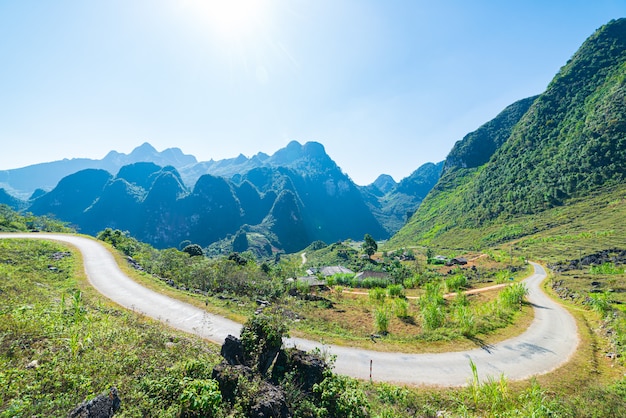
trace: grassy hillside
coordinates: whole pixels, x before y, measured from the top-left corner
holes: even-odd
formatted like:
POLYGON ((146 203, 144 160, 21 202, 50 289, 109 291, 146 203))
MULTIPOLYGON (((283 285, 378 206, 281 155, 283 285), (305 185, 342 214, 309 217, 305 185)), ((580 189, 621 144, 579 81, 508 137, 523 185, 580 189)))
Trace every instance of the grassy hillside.
MULTIPOLYGON (((246 405, 249 392, 239 394, 233 407, 217 395, 210 371, 219 360, 216 347, 198 339, 175 332, 163 326, 112 305, 90 288, 82 274, 80 257, 59 244, 26 240, 2 240, 0 244, 0 290, 0 417, 64 416, 78 403, 116 386, 123 402, 117 417, 158 416, 162 417, 245 416, 240 408, 246 405)), ((522 383, 511 383, 505 378, 481 384, 474 380, 462 389, 415 388, 356 381, 335 376, 320 387, 324 407, 316 408, 303 402, 294 386, 288 393, 290 401, 308 414, 295 416, 326 417, 342 416, 365 417, 398 417, 435 416, 439 411, 448 417, 529 416, 543 417, 556 416, 618 416, 625 406, 626 384, 618 376, 624 372, 618 360, 607 361, 602 355, 604 337, 590 330, 599 329, 594 312, 577 309, 579 324, 589 324, 580 328, 581 349, 566 366, 552 374, 522 383)))
MULTIPOLYGON (((574 56, 559 72, 543 94, 534 100, 526 112, 512 128, 505 142, 493 135, 503 135, 501 129, 476 141, 476 135, 466 137, 448 157, 442 178, 431 194, 427 197, 411 220, 390 242, 391 246, 438 243, 451 246, 451 237, 456 236, 458 246, 476 247, 535 232, 533 223, 532 227, 510 225, 513 218, 543 214, 546 210, 561 209, 589 195, 612 190, 624 182, 626 153, 626 18, 607 23, 585 42, 574 56), (476 161, 476 143, 500 144, 486 162, 479 165, 466 162, 476 161)), ((488 124, 478 130, 484 131, 488 124)))

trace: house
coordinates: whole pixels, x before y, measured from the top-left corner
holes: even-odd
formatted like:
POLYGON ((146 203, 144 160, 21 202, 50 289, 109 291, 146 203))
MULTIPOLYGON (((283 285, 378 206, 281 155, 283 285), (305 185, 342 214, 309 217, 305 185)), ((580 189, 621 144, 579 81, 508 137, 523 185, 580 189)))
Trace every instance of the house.
POLYGON ((388 279, 390 278, 389 273, 385 272, 373 271, 363 271, 356 274, 355 277, 359 282, 367 278, 388 279))
POLYGON ((468 261, 466 258, 462 257, 457 257, 450 260, 446 263, 447 266, 458 265, 465 265, 469 262, 468 261))
POLYGON ((312 276, 318 274, 318 273, 325 277, 332 276, 336 274, 353 274, 355 273, 351 270, 342 266, 325 266, 327 267, 315 268, 311 268, 306 271, 308 275, 312 276))
POLYGON ((297 277, 295 281, 299 283, 306 283, 312 288, 321 288, 326 286, 326 282, 324 280, 320 280, 317 276, 305 276, 301 277, 297 277))

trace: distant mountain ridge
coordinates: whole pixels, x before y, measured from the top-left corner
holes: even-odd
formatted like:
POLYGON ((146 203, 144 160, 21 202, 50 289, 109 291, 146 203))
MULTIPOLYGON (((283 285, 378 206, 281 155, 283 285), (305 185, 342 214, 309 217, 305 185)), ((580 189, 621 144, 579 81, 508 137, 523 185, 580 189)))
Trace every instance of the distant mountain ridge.
POLYGON ((61 179, 69 175, 85 169, 102 169, 114 174, 123 166, 138 162, 151 162, 164 166, 170 165, 179 168, 195 164, 197 160, 194 156, 185 154, 179 148, 169 148, 161 152, 159 152, 147 142, 133 150, 130 154, 125 154, 114 151, 110 151, 103 159, 99 160, 84 158, 65 159, 59 161, 47 162, 9 170, 0 170, 0 188, 4 188, 9 193, 24 200, 29 198, 37 189, 50 190, 56 186, 61 179))
POLYGON ((479 245, 463 241, 465 236, 475 236, 476 229, 492 227, 491 233, 480 238, 483 246, 535 232, 540 223, 528 221, 533 227, 506 227, 513 217, 537 215, 593 194, 597 195, 616 186, 623 186, 626 179, 626 19, 618 19, 604 25, 588 38, 568 62, 559 71, 542 95, 520 101, 510 106, 494 119, 456 144, 446 159, 441 178, 407 224, 392 239, 389 245, 426 245, 445 242, 449 245, 479 245))
MULTIPOLYGON (((261 154, 249 159, 243 156, 227 161, 187 165, 180 170, 171 165, 161 166, 153 162, 137 162, 120 167, 115 175, 103 169, 88 168, 64 177, 54 189, 31 200, 28 210, 39 215, 52 215, 76 225, 81 232, 93 235, 108 227, 129 231, 134 236, 160 248, 176 247, 187 240, 207 247, 218 243, 219 251, 228 252, 235 248, 252 250, 260 256, 269 257, 275 252, 300 250, 314 241, 332 242, 348 238, 360 239, 367 233, 378 239, 388 238, 394 231, 390 228, 405 220, 388 221, 398 212, 393 208, 385 212, 385 202, 403 182, 396 184, 386 193, 371 185, 367 190, 354 184, 351 180, 326 153, 323 145, 315 142, 300 143, 294 141, 270 156, 261 154), (181 171, 192 170, 198 175, 200 164, 206 169, 212 164, 222 173, 233 171, 233 176, 224 177, 206 173, 199 177, 192 187, 187 186, 181 171)), ((418 205, 427 192, 419 190, 413 197, 410 187, 404 186, 402 197, 411 205, 418 205)), ((144 144, 139 152, 130 153, 139 159, 148 159, 152 153, 148 144, 144 144)), ((179 163, 193 160, 177 158, 179 163)), ((405 217, 405 207, 399 217, 405 217)), ((435 177, 428 184, 435 185, 435 177)))

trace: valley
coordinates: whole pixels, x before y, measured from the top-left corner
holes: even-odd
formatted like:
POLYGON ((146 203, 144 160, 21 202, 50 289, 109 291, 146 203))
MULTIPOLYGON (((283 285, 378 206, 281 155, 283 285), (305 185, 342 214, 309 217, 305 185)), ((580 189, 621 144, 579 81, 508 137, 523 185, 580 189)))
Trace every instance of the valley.
POLYGON ((444 162, 424 164, 401 182, 383 174, 372 184, 358 187, 329 156, 321 143, 292 141, 274 154, 201 162, 175 148, 157 152, 148 142, 127 155, 112 152, 102 160, 63 160, 0 173, 0 388, 0 417, 65 415, 78 402, 115 385, 130 399, 121 416, 220 416, 248 416, 260 392, 274 391, 284 399, 283 416, 325 417, 482 416, 622 416, 626 408, 626 170, 626 19, 616 19, 598 28, 560 69, 543 93, 517 101, 454 145, 444 162), (266 342, 309 350, 318 363, 335 367, 305 389, 299 379, 264 359, 266 342), (228 369, 215 346, 242 331, 248 359, 228 369), (217 389, 219 370, 226 371, 239 394, 217 389))

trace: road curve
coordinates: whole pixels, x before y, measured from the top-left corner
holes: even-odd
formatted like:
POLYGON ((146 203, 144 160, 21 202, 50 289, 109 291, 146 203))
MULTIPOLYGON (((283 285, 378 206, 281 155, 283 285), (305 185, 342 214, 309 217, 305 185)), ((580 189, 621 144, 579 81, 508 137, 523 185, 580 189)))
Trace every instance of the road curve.
MULTIPOLYGON (((503 373, 510 380, 522 380, 535 375, 547 373, 564 364, 575 351, 579 342, 576 324, 573 318, 563 307, 546 296, 540 289, 540 284, 546 276, 545 270, 539 264, 531 263, 536 272, 524 281, 529 291, 528 300, 534 307, 535 317, 528 329, 521 335, 494 345, 468 351, 433 354, 410 354, 390 352, 379 352, 347 347, 324 345, 318 342, 295 338, 287 339, 286 344, 306 350, 319 348, 336 356, 335 372, 361 379, 370 379, 370 364, 372 364, 372 380, 397 383, 448 386, 464 386, 471 378, 470 359, 476 364, 481 381, 490 377, 497 378, 503 373)), ((70 244, 79 249, 83 257, 85 270, 90 283, 102 294, 122 306, 162 321, 173 327, 199 336, 220 344, 229 334, 239 335, 241 324, 208 313, 203 310, 143 287, 126 276, 119 268, 110 252, 96 240, 73 235, 39 233, 35 234, 14 234, 0 234, 0 238, 22 238, 55 240, 70 244)))

